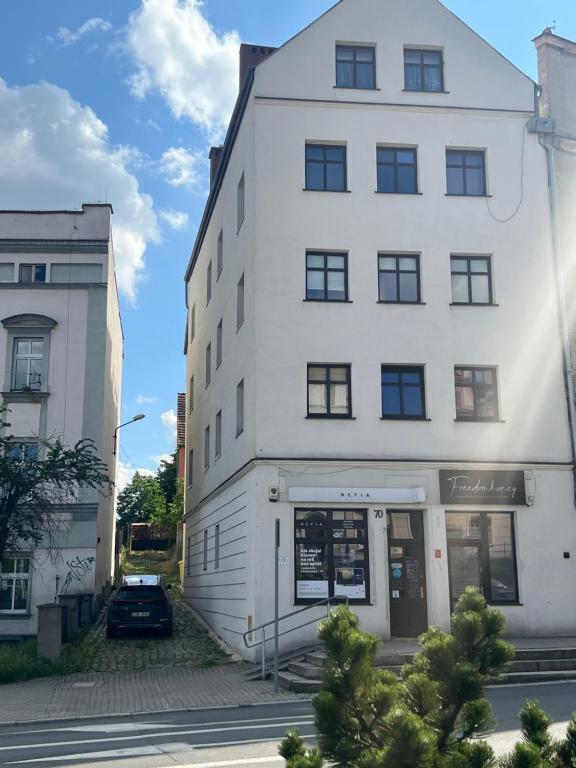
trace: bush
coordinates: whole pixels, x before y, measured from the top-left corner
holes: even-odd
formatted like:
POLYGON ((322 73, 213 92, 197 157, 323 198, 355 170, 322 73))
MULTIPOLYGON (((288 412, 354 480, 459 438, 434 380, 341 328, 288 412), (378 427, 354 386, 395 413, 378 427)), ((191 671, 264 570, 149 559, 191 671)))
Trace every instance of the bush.
POLYGON ((63 674, 65 671, 63 663, 59 661, 51 661, 47 659, 38 657, 36 651, 36 642, 31 640, 20 642, 6 642, 0 644, 0 684, 6 684, 36 678, 63 674))

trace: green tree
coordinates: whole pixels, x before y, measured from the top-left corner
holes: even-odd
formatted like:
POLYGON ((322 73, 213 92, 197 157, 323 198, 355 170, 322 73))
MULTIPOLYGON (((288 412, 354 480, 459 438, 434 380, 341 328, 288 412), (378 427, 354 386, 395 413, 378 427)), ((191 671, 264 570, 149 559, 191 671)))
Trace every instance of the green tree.
POLYGON ((162 459, 156 474, 156 477, 165 497, 167 505, 170 505, 174 500, 178 492, 177 469, 177 450, 171 454, 170 460, 162 459))
POLYGON ((37 441, 37 453, 26 452, 7 432, 10 426, 7 422, 7 408, 0 408, 0 560, 8 553, 12 554, 41 543, 51 549, 57 549, 62 528, 61 507, 77 500, 82 490, 90 488, 103 493, 111 493, 113 484, 106 465, 99 459, 94 443, 89 440, 81 440, 70 449, 59 439, 37 441))
POLYGON ((136 472, 132 480, 119 494, 117 504, 118 526, 122 527, 130 523, 141 522, 149 522, 154 517, 162 514, 165 509, 165 498, 157 478, 152 476, 144 476, 136 472))
POLYGON ((350 768, 493 768, 497 763, 489 744, 470 739, 486 729, 491 720, 490 706, 483 694, 483 684, 487 678, 496 676, 513 657, 513 647, 501 639, 505 621, 500 611, 488 608, 484 599, 476 590, 469 588, 460 599, 452 619, 452 635, 432 627, 421 638, 423 649, 410 665, 405 666, 400 677, 373 666, 379 639, 360 630, 357 616, 346 607, 341 607, 321 624, 319 635, 325 646, 328 657, 322 690, 314 699, 320 751, 306 750, 296 733, 290 733, 282 744, 281 754, 287 761, 288 768, 321 768, 323 757, 350 768))
POLYGON ((182 521, 184 506, 184 490, 183 481, 177 479, 177 491, 175 496, 171 502, 166 502, 162 510, 158 510, 153 513, 150 518, 150 522, 175 532, 178 522, 182 521))

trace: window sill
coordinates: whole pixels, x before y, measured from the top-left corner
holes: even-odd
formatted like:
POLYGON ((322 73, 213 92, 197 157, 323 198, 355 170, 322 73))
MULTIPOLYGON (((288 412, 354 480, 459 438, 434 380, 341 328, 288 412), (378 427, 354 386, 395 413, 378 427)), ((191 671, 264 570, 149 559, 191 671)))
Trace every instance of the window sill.
POLYGON ((0 612, 0 622, 6 620, 29 620, 31 617, 31 613, 27 612, 28 613, 6 613, 0 612))
POLYGON ((388 301, 378 300, 376 303, 378 304, 396 306, 396 305, 411 306, 426 306, 427 303, 419 301, 418 302, 400 301, 388 301))
POLYGON ((352 91, 381 91, 381 88, 375 87, 362 87, 346 86, 342 86, 334 85, 333 87, 334 89, 352 91))
POLYGON ((470 417, 472 418, 458 418, 454 419, 454 422, 459 423, 507 423, 503 420, 499 419, 477 418, 470 417))
POLYGON ((506 606, 515 607, 523 607, 524 605, 523 603, 516 601, 508 602, 487 600, 487 604, 502 607, 508 607, 506 606))
POLYGON ((432 420, 426 417, 420 417, 398 416, 385 416, 380 418, 381 421, 393 421, 424 422, 431 422, 432 420))
POLYGON ((428 90, 408 89, 404 88, 401 92, 412 93, 418 93, 434 95, 437 94, 450 94, 450 91, 444 90, 428 90))
POLYGON ((338 304, 354 303, 353 301, 348 299, 344 300, 334 299, 314 299, 304 298, 302 301, 305 303, 338 304))
POLYGON ((389 195, 408 196, 408 197, 415 196, 423 196, 423 193, 418 191, 416 192, 400 192, 398 191, 392 192, 377 190, 374 191, 375 194, 389 195))
POLYGON ((311 192, 330 193, 343 194, 347 194, 351 193, 351 190, 345 189, 347 190, 333 190, 319 189, 315 189, 303 188, 302 191, 311 192))
POLYGON ((351 421, 356 420, 356 417, 350 416, 341 416, 329 414, 326 415, 320 414, 316 415, 308 415, 304 418, 307 420, 324 420, 347 421, 351 421))
MULTIPOLYGON (((341 602, 332 596, 329 600, 334 601, 334 606, 339 605, 344 605, 345 603, 357 605, 362 605, 369 606, 373 605, 370 600, 364 599, 358 599, 348 598, 342 597, 341 602)), ((310 606, 318 602, 314 599, 300 599, 296 598, 293 602, 294 605, 306 605, 310 606)))
POLYGON ((500 305, 496 303, 462 302, 451 302, 448 306, 461 307, 471 306, 476 307, 499 307, 500 305))
POLYGON ((490 194, 472 195, 456 193, 446 193, 445 195, 446 197, 461 198, 476 198, 474 199, 492 198, 492 195, 490 194))
POLYGON ((48 398, 50 392, 43 391, 13 390, 0 393, 5 402, 27 402, 41 400, 48 398))

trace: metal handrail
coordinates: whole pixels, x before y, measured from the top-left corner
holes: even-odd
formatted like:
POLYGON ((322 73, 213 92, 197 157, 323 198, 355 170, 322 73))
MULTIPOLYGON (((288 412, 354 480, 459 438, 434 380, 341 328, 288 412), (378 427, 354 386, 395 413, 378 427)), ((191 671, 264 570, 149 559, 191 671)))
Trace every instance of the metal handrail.
MULTIPOLYGON (((284 620, 308 611, 315 608, 323 607, 327 607, 327 616, 329 616, 329 610, 332 605, 344 604, 348 604, 348 598, 343 596, 333 596, 303 607, 257 626, 243 633, 242 637, 246 648, 254 648, 261 645, 261 676, 263 680, 266 679, 266 642, 288 634, 292 632, 315 623, 320 619, 316 618, 294 627, 289 628, 284 631, 266 638, 266 628, 276 624, 284 620), (249 636, 256 632, 261 632, 261 639, 254 643, 249 642, 249 636)), ((275 666, 277 667, 278 661, 276 657, 275 666)))

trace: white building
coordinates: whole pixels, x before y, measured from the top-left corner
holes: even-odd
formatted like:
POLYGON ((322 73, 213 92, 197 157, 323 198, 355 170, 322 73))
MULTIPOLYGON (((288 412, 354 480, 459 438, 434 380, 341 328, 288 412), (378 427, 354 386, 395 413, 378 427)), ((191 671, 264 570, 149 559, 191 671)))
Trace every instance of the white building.
MULTIPOLYGON (((567 418, 544 150, 527 126, 537 107, 535 84, 436 0, 343 0, 276 51, 242 46, 244 65, 263 59, 246 74, 223 149, 212 150, 213 184, 186 275, 188 313, 188 384, 185 597, 221 636, 242 651, 242 634, 273 617, 274 519, 280 518, 280 614, 335 594, 348 597, 364 628, 385 637, 418 635, 428 624, 448 628, 451 605, 467 584, 479 585, 490 602, 503 608, 510 635, 575 634, 576 620, 572 586, 576 578, 576 531, 573 496, 573 456, 567 418)), ((314 625, 282 638, 285 645, 299 646, 314 639, 314 625)))
MULTIPOLYGON (((0 369, 3 379, 1 401, 8 409, 9 431, 18 449, 33 456, 40 440, 58 437, 71 447, 80 439, 92 439, 114 478, 117 463, 113 452, 113 436, 119 415, 123 341, 114 270, 110 204, 84 204, 81 211, 0 211, 0 369)), ((88 489, 61 511, 60 548, 49 551, 41 546, 3 560, 0 577, 0 636, 34 636, 37 625, 36 605, 53 602, 59 594, 93 593, 97 607, 112 577, 114 558, 115 508, 114 494, 103 495, 88 489)))

